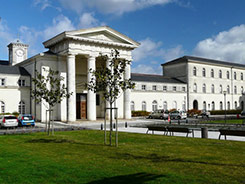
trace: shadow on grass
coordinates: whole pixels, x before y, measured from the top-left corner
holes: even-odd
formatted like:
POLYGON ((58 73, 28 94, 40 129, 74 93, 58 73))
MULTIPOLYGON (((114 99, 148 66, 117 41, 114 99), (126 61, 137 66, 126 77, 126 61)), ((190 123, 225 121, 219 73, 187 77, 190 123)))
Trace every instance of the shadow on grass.
POLYGON ((88 184, 104 184, 102 183, 109 184, 125 184, 123 183, 132 184, 130 183, 138 184, 142 184, 149 181, 153 181, 157 179, 158 178, 163 177, 167 177, 164 175, 160 175, 144 173, 135 173, 137 174, 123 175, 107 178, 105 178, 100 180, 94 181, 87 183, 88 184))
POLYGON ((220 166, 237 167, 245 167, 245 164, 234 164, 211 162, 202 161, 194 160, 190 160, 182 158, 172 158, 169 156, 159 156, 156 154, 151 154, 143 156, 138 156, 126 153, 124 154, 119 154, 113 159, 136 159, 149 160, 153 162, 174 162, 191 163, 200 164, 209 165, 220 166))

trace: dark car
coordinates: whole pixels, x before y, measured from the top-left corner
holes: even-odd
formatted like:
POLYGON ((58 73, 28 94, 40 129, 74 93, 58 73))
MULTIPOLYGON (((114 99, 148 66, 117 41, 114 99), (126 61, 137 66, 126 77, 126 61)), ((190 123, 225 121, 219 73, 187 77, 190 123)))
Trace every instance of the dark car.
POLYGON ((34 117, 30 114, 21 114, 18 116, 18 120, 19 126, 29 126, 27 125, 31 126, 35 126, 35 121, 34 117))

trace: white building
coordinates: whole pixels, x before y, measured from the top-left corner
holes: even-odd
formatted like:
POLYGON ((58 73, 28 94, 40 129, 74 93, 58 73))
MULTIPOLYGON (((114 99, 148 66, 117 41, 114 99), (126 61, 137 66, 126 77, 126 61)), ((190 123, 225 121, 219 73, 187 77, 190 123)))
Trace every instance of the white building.
MULTIPOLYGON (((47 105, 43 102, 38 104, 30 96, 30 91, 35 88, 31 83, 31 77, 35 77, 35 70, 43 75, 47 75, 46 69, 58 70, 61 76, 65 78, 64 84, 68 87, 68 92, 74 92, 70 99, 65 99, 54 108, 54 116, 56 120, 67 121, 75 121, 79 119, 95 120, 100 117, 104 117, 104 108, 109 105, 102 102, 101 94, 96 94, 85 89, 84 83, 90 81, 91 75, 88 71, 90 69, 94 70, 99 67, 108 65, 110 61, 103 63, 99 55, 110 55, 112 49, 117 49, 120 53, 120 57, 128 60, 132 60, 132 51, 139 46, 139 43, 116 31, 108 27, 104 26, 95 28, 64 32, 48 40, 43 43, 48 52, 38 54, 32 57, 27 59, 27 53, 28 45, 23 44, 18 42, 9 44, 9 61, 0 61, 0 113, 17 111, 21 113, 31 113, 35 116, 37 120, 46 121, 46 115, 47 105)), ((224 109, 224 96, 226 99, 226 109, 244 108, 244 101, 242 95, 244 84, 245 65, 188 56, 187 56, 162 64, 163 70, 163 75, 132 74, 132 79, 136 84, 136 89, 125 91, 115 103, 118 108, 118 118, 131 119, 131 110, 142 110, 151 111, 157 109, 178 109, 185 110, 194 108, 199 109, 217 110, 224 109), (223 95, 226 90, 226 96, 223 95)), ((125 80, 131 78, 130 65, 128 65, 124 76, 125 80)))

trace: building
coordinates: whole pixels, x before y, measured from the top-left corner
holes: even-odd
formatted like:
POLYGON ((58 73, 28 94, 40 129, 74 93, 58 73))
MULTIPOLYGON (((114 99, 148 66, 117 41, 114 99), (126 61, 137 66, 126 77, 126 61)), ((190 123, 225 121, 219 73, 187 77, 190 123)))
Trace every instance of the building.
MULTIPOLYGON (((65 78, 64 83, 68 88, 68 92, 74 94, 69 98, 64 100, 54 108, 54 119, 64 121, 75 121, 79 119, 95 120, 104 117, 104 108, 110 105, 103 102, 101 94, 86 90, 83 83, 90 81, 92 75, 87 71, 94 70, 103 65, 108 65, 109 61, 102 64, 101 55, 110 55, 112 49, 117 49, 120 53, 120 57, 128 60, 132 60, 132 51, 140 45, 137 42, 109 27, 105 26, 64 32, 44 42, 44 46, 49 51, 40 53, 30 58, 27 57, 28 49, 28 45, 19 42, 9 44, 9 61, 0 61, 0 113, 9 112, 31 113, 40 121, 46 121, 46 110, 49 108, 45 102, 40 103, 36 103, 35 99, 31 98, 31 92, 34 88, 30 79, 35 77, 37 71, 44 76, 48 75, 47 71, 50 69, 59 71, 59 75, 65 78)), ((182 110, 195 109, 203 109, 212 110, 244 108, 244 97, 242 97, 244 86, 245 65, 189 56, 185 56, 163 64, 162 63, 163 75, 155 75, 131 73, 131 65, 127 66, 124 76, 125 80, 131 78, 136 84, 136 88, 132 90, 126 90, 115 103, 114 105, 118 107, 118 118, 131 119, 131 110, 141 110, 152 111, 156 109, 178 109, 182 110)))

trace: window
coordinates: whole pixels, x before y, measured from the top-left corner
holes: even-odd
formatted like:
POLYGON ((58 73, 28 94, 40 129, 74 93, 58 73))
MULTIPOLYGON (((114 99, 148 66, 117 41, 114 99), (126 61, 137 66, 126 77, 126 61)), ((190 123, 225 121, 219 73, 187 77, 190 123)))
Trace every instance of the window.
POLYGON ((237 94, 237 86, 234 86, 234 94, 237 94))
POLYGON ((241 94, 243 94, 244 88, 243 90, 243 86, 241 86, 241 94))
POLYGON ((146 90, 146 85, 142 85, 141 88, 142 90, 146 90))
POLYGON ((222 85, 220 85, 220 92, 222 95, 223 92, 222 85))
POLYGON ((173 106, 172 107, 173 109, 177 109, 177 102, 175 101, 173 101, 173 106))
POLYGON ((211 89, 211 93, 215 93, 215 89, 214 84, 212 84, 211 89))
POLYGON ((219 70, 219 78, 222 78, 222 72, 223 71, 219 70))
POLYGON ((221 100, 220 103, 220 110, 223 110, 223 104, 221 100))
POLYGON ((193 69, 193 75, 196 76, 197 74, 197 70, 195 66, 193 69))
POLYGON ((206 72, 205 68, 203 68, 202 73, 203 77, 206 77, 206 72))
POLYGON ((96 106, 99 106, 100 104, 100 95, 98 94, 96 94, 96 106))
POLYGON ((5 86, 5 80, 6 79, 2 78, 0 80, 0 86, 5 86))
POLYGON ((157 90, 157 86, 155 85, 153 85, 152 88, 152 90, 156 91, 157 90))
POLYGON ((231 78, 230 77, 229 72, 228 70, 227 72, 226 76, 227 74, 227 79, 231 78))
POLYGON ((206 93, 206 84, 203 84, 203 93, 206 93))
POLYGON ((135 111, 135 106, 134 101, 131 101, 131 111, 135 111))
POLYGON ((25 80, 18 80, 18 85, 21 86, 25 86, 25 80))
POLYGON ((21 114, 25 114, 25 103, 22 101, 19 102, 19 107, 18 107, 20 115, 21 114))
POLYGON ((215 70, 211 69, 211 77, 214 78, 214 71, 215 70))
POLYGON ((177 91, 177 87, 175 86, 173 86, 173 91, 177 91))
POLYGON ((167 86, 163 86, 163 91, 167 91, 167 86))
POLYGON ((206 101, 204 101, 203 104, 203 110, 206 110, 206 101))
POLYGON ((237 101, 235 101, 234 105, 235 103, 235 109, 237 109, 237 101))
POLYGON ((238 79, 237 78, 236 72, 234 72, 234 80, 238 79))
POLYGON ((182 87, 182 91, 185 92, 185 87, 182 87))
POLYGON ((185 111, 186 111, 186 102, 184 100, 182 103, 182 110, 185 111))
POLYGON ((215 102, 213 100, 212 105, 212 110, 215 110, 215 102))
POLYGON ((230 94, 230 87, 231 86, 227 85, 227 94, 230 94))
POLYGON ((0 113, 5 113, 5 103, 2 101, 0 101, 0 113))
POLYGON ((142 103, 142 111, 146 111, 146 102, 144 100, 142 103))
POLYGON ((227 105, 227 109, 230 110, 230 102, 228 100, 227 105))
POLYGON ((241 73, 241 80, 243 80, 243 73, 241 73))
POLYGON ((195 92, 197 92, 197 85, 198 84, 194 83, 193 90, 195 92))
POLYGON ((167 102, 165 100, 163 103, 163 109, 166 110, 168 109, 167 104, 167 102))
POLYGON ((157 109, 157 107, 158 105, 156 100, 155 99, 152 103, 152 111, 158 110, 157 109))

